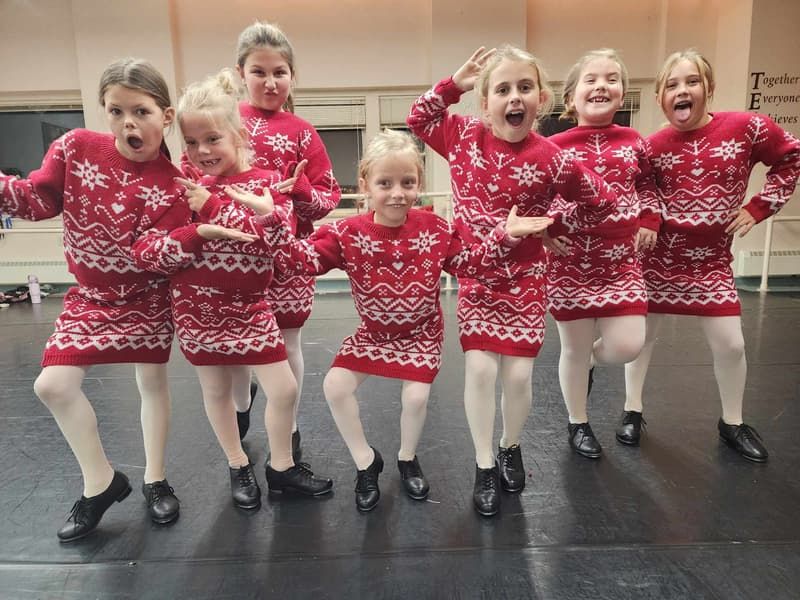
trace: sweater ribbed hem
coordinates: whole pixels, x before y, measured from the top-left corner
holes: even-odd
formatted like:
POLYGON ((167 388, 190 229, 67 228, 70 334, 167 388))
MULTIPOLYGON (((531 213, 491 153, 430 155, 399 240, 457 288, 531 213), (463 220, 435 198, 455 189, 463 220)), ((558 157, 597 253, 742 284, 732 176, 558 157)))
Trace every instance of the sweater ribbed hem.
POLYGON ((551 314, 556 321, 563 322, 584 319, 588 319, 609 318, 635 315, 646 316, 648 309, 647 303, 642 302, 640 303, 625 305, 611 305, 585 310, 580 309, 574 310, 550 310, 551 314))
POLYGON ((105 349, 101 351, 74 353, 67 353, 49 350, 44 352, 40 363, 42 367, 55 366, 77 366, 86 367, 103 364, 129 364, 134 363, 157 364, 163 364, 168 362, 170 357, 170 348, 165 349, 127 349, 119 351, 105 349))
POLYGON ((425 383, 432 383, 438 373, 438 370, 406 369, 399 367, 392 367, 383 362, 375 362, 364 359, 357 359, 350 357, 337 355, 332 363, 331 367, 337 367, 346 369, 352 371, 394 379, 414 381, 425 383))
POLYGON ((664 304, 656 304, 651 301, 648 305, 648 313, 669 314, 688 316, 720 317, 727 316, 741 316, 741 308, 740 304, 719 306, 695 305, 688 305, 680 306, 664 304))
POLYGON ((538 354, 541 348, 541 343, 530 345, 524 347, 514 346, 509 342, 494 341, 483 338, 478 338, 474 336, 460 336, 459 340, 463 351, 476 350, 491 352, 502 355, 535 358, 538 354))

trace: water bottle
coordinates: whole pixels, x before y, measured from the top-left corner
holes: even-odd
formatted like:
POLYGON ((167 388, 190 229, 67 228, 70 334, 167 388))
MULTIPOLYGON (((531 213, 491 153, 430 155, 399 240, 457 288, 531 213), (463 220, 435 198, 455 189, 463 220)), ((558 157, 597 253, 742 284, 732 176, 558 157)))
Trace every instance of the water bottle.
POLYGON ((38 277, 34 275, 29 275, 28 278, 29 295, 30 299, 33 304, 37 304, 41 303, 41 294, 39 282, 38 277))

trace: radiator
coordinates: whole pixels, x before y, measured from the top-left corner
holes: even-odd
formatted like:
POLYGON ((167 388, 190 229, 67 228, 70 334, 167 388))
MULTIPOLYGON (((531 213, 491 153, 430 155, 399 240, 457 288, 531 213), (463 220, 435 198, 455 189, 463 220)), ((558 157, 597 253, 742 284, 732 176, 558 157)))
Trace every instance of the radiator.
POLYGON ((75 278, 67 271, 67 264, 65 260, 58 261, 32 260, 28 261, 16 260, 0 260, 0 286, 19 286, 27 283, 27 276, 31 274, 36 275, 41 283, 64 284, 74 284, 75 278))
MULTIPOLYGON (((0 260, 0 286, 10 287, 26 284, 28 274, 36 275, 41 283, 62 284, 74 284, 76 279, 68 272, 66 261, 57 261, 33 260, 29 261, 13 260, 0 260)), ((335 269, 317 279, 326 280, 338 281, 347 279, 346 273, 335 269)))
MULTIPOLYGON (((800 250, 795 249, 791 250, 773 250, 770 255, 769 270, 769 275, 796 275, 800 274, 800 250)), ((735 272, 737 277, 761 276, 762 265, 764 254, 763 250, 739 251, 735 272)))

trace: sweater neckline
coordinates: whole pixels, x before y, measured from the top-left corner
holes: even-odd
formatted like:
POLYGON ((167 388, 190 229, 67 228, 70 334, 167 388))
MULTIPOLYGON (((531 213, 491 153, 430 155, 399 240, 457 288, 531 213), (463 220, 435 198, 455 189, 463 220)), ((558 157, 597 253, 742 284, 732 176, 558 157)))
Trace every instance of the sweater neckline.
POLYGON ((409 226, 412 222, 416 221, 416 211, 412 208, 408 213, 404 223, 394 227, 378 224, 374 222, 374 211, 370 211, 362 216, 362 218, 368 231, 375 237, 385 239, 394 239, 398 238, 403 230, 409 226))
POLYGON ((113 134, 100 134, 103 138, 105 143, 100 147, 100 151, 104 158, 111 166, 135 173, 141 173, 155 167, 161 166, 165 162, 174 168, 171 162, 161 151, 155 159, 148 161, 132 161, 120 153, 115 144, 116 140, 113 134))

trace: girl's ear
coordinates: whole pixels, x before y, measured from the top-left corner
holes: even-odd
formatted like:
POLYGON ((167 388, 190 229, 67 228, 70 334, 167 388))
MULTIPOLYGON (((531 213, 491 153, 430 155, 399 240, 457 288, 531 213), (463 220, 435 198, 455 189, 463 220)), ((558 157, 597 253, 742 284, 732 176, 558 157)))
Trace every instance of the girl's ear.
POLYGON ((170 106, 164 110, 164 127, 171 126, 175 119, 175 108, 170 106))
POLYGON ((236 71, 242 79, 243 81, 244 79, 244 70, 242 66, 237 64, 236 67, 236 71))
POLYGON ((367 193, 367 183, 365 179, 363 178, 359 178, 358 182, 359 192, 366 195, 367 193))

